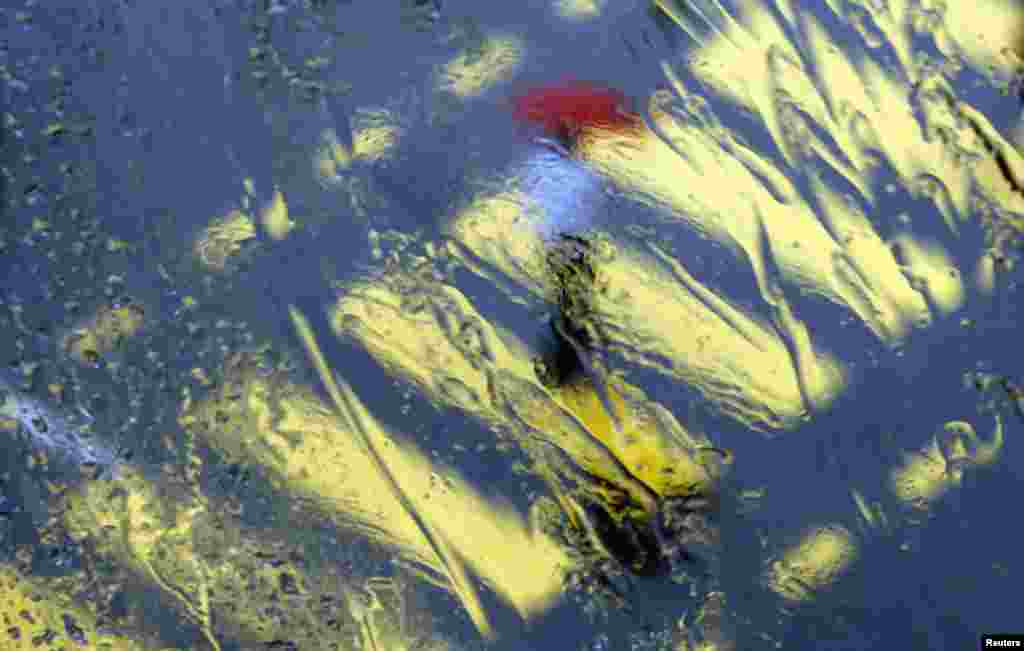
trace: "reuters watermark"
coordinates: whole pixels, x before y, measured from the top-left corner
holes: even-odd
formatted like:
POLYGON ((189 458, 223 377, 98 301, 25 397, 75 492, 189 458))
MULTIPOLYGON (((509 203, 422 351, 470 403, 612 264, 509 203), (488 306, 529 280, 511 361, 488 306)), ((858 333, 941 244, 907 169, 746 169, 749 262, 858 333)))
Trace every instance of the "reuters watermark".
POLYGON ((990 649, 1024 649, 1024 634, 986 634, 981 636, 980 644, 979 648, 983 650, 990 649))

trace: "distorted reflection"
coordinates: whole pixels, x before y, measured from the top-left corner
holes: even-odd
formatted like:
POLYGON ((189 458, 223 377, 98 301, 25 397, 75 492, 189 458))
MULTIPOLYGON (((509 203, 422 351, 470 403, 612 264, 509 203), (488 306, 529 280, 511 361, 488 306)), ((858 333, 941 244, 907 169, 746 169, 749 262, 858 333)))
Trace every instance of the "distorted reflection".
POLYGON ((897 583, 928 584, 927 609, 956 608, 962 630, 978 625, 979 603, 1008 627, 1002 597, 969 596, 946 575, 1005 576, 1014 564, 994 536, 965 551, 954 527, 984 526, 1016 463, 1006 439, 1024 422, 1017 301, 1024 226, 1024 160, 1000 101, 1021 75, 1019 8, 1002 0, 960 3, 829 1, 811 9, 786 0, 556 1, 482 10, 414 0, 389 8, 314 1, 232 2, 161 7, 96 2, 67 14, 90 27, 67 34, 63 8, 32 2, 2 12, 3 142, 3 345, 9 364, 0 371, 0 647, 17 649, 70 644, 89 649, 389 649, 566 648, 706 651, 789 645, 808 619, 901 598, 897 583), (890 548, 903 555, 898 581, 884 555, 890 548), (933 561, 921 551, 925 538, 951 563, 933 561), (803 450, 821 449, 817 469, 803 450))

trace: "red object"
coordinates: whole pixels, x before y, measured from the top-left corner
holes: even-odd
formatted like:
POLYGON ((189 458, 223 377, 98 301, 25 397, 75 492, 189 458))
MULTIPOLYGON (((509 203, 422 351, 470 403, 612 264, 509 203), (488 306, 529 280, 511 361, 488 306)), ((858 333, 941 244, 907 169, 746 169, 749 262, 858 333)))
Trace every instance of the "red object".
POLYGON ((585 82, 572 82, 535 88, 517 97, 512 100, 514 116, 519 120, 542 127, 549 136, 556 137, 571 146, 577 135, 584 129, 597 129, 619 131, 636 129, 643 124, 641 117, 628 110, 626 95, 613 89, 585 82))

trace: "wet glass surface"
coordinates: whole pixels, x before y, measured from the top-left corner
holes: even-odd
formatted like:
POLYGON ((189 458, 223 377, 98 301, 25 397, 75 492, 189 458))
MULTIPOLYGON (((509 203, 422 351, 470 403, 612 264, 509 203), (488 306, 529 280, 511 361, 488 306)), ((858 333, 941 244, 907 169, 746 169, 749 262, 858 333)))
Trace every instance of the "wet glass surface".
POLYGON ((0 330, 0 649, 577 649, 604 650, 972 648, 982 633, 1018 630, 1020 452, 1013 446, 1024 420, 1020 250, 1024 228, 1024 161, 1019 148, 1021 13, 1011 2, 619 0, 538 0, 517 3, 401 0, 23 1, 0 9, 0 330))

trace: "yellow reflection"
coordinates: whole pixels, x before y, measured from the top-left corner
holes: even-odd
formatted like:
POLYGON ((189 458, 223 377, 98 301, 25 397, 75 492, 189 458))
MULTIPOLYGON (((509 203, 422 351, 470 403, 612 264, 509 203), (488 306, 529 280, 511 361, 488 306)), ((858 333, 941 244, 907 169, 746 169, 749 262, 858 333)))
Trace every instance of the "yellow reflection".
MULTIPOLYGON (((904 344, 913 332, 962 309, 970 289, 993 295, 1001 273, 1013 267, 1013 242, 1021 237, 1023 159, 976 106, 963 99, 954 78, 964 64, 996 86, 1009 78, 1022 33, 1019 4, 994 0, 977 3, 825 2, 837 21, 808 12, 791 0, 743 1, 732 15, 718 1, 655 0, 655 5, 697 44, 688 60, 661 64, 672 91, 653 95, 649 108, 653 133, 625 139, 595 131, 587 132, 574 153, 634 196, 671 210, 676 221, 724 245, 740 261, 748 264, 767 301, 778 310, 788 306, 773 290, 768 270, 777 268, 782 287, 819 295, 851 310, 881 341, 892 347, 904 344), (740 110, 772 143, 755 153, 741 134, 720 121, 706 95, 740 110), (970 267, 960 268, 951 253, 971 219, 986 233, 985 249, 965 256, 970 267), (926 209, 898 215, 886 213, 887 195, 897 193, 928 204, 926 209), (925 37, 934 41, 947 61, 926 60, 918 50, 925 37), (701 95, 686 87, 676 66, 685 65, 701 84, 701 95), (858 34, 852 44, 847 26, 858 34)), ((981 440, 969 424, 953 421, 925 447, 891 470, 889 489, 906 505, 924 509, 959 484, 966 469, 995 462, 1004 442, 1001 421, 989 440, 981 440)), ((857 544, 847 530, 832 525, 813 532, 771 565, 768 584, 787 601, 809 601, 855 560, 857 544)), ((890 527, 881 508, 853 490, 855 504, 868 529, 884 530, 890 527)))
MULTIPOLYGON (((622 426, 617 430, 612 418, 597 392, 588 382, 574 382, 554 390, 554 399, 583 423, 587 429, 625 468, 628 472, 649 487, 659 496, 685 495, 710 486, 718 469, 705 464, 716 457, 705 438, 692 435, 684 430, 664 407, 643 400, 641 396, 627 397, 632 389, 616 378, 610 378, 607 393, 616 414, 624 416, 622 426), (680 448, 688 450, 693 454, 680 454, 680 448)), ((603 476, 615 476, 607 469, 593 468, 603 476)))
POLYGON ((528 195, 515 190, 477 196, 446 225, 447 232, 453 238, 450 244, 453 254, 466 266, 498 287, 505 287, 509 281, 524 286, 539 297, 546 294, 544 255, 545 247, 539 225, 544 215, 534 208, 528 195), (494 273, 492 269, 500 272, 504 277, 494 273))
POLYGON ((155 486, 136 468, 122 467, 116 481, 95 481, 85 484, 80 492, 69 495, 65 520, 71 534, 78 539, 90 538, 100 551, 114 558, 156 587, 197 626, 211 647, 219 651, 220 645, 212 630, 209 583, 209 567, 196 552, 193 535, 196 520, 204 515, 204 502, 189 488, 179 487, 178 501, 161 499, 155 486))
MULTIPOLYGON (((289 312, 292 322, 330 395, 340 416, 352 424, 359 425, 354 432, 367 451, 373 463, 373 470, 384 479, 393 496, 401 505, 404 512, 415 522, 426 542, 430 545, 452 588, 464 603, 478 629, 487 637, 493 637, 494 633, 464 566, 456 556, 444 532, 439 531, 431 513, 419 510, 394 472, 395 468, 382 456, 382 448, 391 443, 379 427, 366 428, 362 426, 369 417, 368 413, 359 414, 355 411, 359 406, 350 388, 344 384, 345 394, 328 366, 307 319, 293 306, 289 306, 289 312)), ((364 424, 373 425, 372 421, 364 424)))
POLYGON ((514 341, 501 338, 459 290, 451 286, 401 273, 353 282, 330 314, 332 327, 337 334, 355 338, 392 374, 405 378, 417 385, 427 398, 440 405, 453 405, 487 421, 501 422, 501 408, 489 386, 488 371, 500 368, 504 376, 532 382, 533 365, 527 357, 516 353, 514 341))
MULTIPOLYGON (((789 1, 743 3, 734 18, 718 2, 694 3, 657 0, 656 5, 699 44, 688 66, 711 94, 745 111, 771 136, 783 158, 750 151, 738 134, 720 123, 705 101, 685 88, 669 61, 662 64, 676 97, 652 98, 651 118, 660 136, 646 135, 626 148, 597 133, 583 142, 578 154, 626 188, 672 209, 680 221, 732 248, 750 263, 761 284, 767 257, 789 283, 849 307, 886 344, 899 346, 912 330, 955 311, 965 302, 961 278, 939 255, 915 257, 928 271, 902 263, 891 248, 939 251, 936 243, 915 241, 915 222, 907 229, 880 211, 879 172, 890 167, 905 193, 931 201, 935 214, 915 214, 913 220, 941 221, 949 238, 957 238, 967 217, 979 218, 986 229, 1003 232, 1021 210, 1021 158, 976 108, 959 99, 951 79, 955 64, 967 63, 984 75, 1005 80, 1010 73, 1006 48, 1019 46, 1019 16, 1011 18, 1011 3, 992 1, 928 8, 908 3, 828 3, 830 10, 859 32, 867 49, 858 50, 837 30, 789 1), (953 66, 923 65, 912 50, 912 38, 931 34, 953 66), (762 222, 770 244, 759 250, 754 240, 758 220, 762 222), (805 176, 810 182, 810 194, 798 192, 789 180, 805 176), (735 187, 737 191, 710 195, 699 188, 735 187), (882 60, 886 51, 894 53, 897 65, 882 60), (886 240, 879 232, 896 232, 895 239, 886 240)), ((992 254, 979 257, 976 288, 991 293, 998 259, 1005 255, 1005 235, 991 237, 992 254)))
POLYGON ((492 34, 487 36, 479 43, 475 43, 443 67, 439 79, 440 86, 463 98, 479 95, 497 83, 510 78, 519 66, 523 57, 524 44, 519 37, 511 34, 492 34))
POLYGON ((1020 51, 1024 29, 1021 22, 1021 5, 1013 0, 978 0, 977 2, 959 3, 950 2, 937 6, 932 10, 938 13, 941 5, 941 22, 934 33, 936 46, 951 60, 964 59, 977 70, 1004 77, 1012 73, 1013 58, 1008 55, 1008 51, 1020 51))
POLYGON ((313 176, 322 184, 328 187, 337 183, 342 172, 350 166, 353 157, 350 149, 341 142, 335 129, 329 128, 321 132, 317 146, 313 156, 313 176))
POLYGON ((36 651, 41 648, 54 648, 54 645, 90 651, 141 651, 149 646, 118 633, 98 633, 96 615, 88 602, 74 599, 66 592, 53 589, 37 578, 25 576, 9 566, 1 565, 0 570, 0 644, 5 651, 36 651))
POLYGON ((926 303, 916 295, 864 215, 849 201, 832 197, 825 183, 814 183, 823 212, 819 214, 794 191, 783 171, 774 170, 772 162, 734 141, 734 136, 722 135, 720 124, 682 124, 668 108, 675 101, 663 90, 652 97, 651 116, 662 136, 647 131, 624 142, 599 132, 582 139, 578 155, 639 198, 672 208, 672 218, 726 247, 753 273, 766 300, 773 300, 769 270, 777 267, 784 281, 808 293, 817 294, 851 309, 885 342, 895 346, 905 338, 911 327, 927 317, 926 303), (704 188, 727 188, 730 192, 705 193, 704 188))
POLYGON ((103 306, 98 309, 95 315, 73 329, 63 337, 63 349, 79 362, 89 364, 95 364, 101 355, 113 351, 126 339, 136 336, 145 324, 145 309, 141 304, 132 303, 120 306, 103 306))
POLYGON ((563 565, 569 562, 554 542, 529 528, 523 517, 507 504, 484 497, 452 471, 438 466, 413 446, 387 433, 345 384, 335 382, 342 412, 322 402, 311 389, 292 384, 280 373, 265 375, 246 356, 238 356, 227 366, 225 386, 208 399, 188 406, 183 415, 183 423, 206 433, 211 443, 233 458, 262 466, 284 489, 309 498, 342 527, 351 528, 392 549, 425 578, 457 594, 483 633, 490 633, 488 618, 477 600, 472 578, 480 579, 526 618, 548 607, 559 595, 563 565), (372 440, 380 460, 376 462, 364 440, 372 440))
MULTIPOLYGON (((356 110, 351 120, 351 145, 347 144, 332 127, 322 131, 312 157, 313 176, 324 188, 332 190, 344 188, 355 195, 365 194, 365 189, 358 186, 357 178, 345 173, 356 163, 371 163, 387 159, 392 155, 406 130, 393 110, 383 107, 363 107, 356 110)), ((361 196, 354 196, 349 199, 355 202, 364 200, 361 196)), ((358 210, 357 205, 352 206, 358 210)))
POLYGON ((214 618, 219 635, 264 644, 286 639, 305 646, 336 645, 348 650, 352 632, 327 613, 342 618, 348 625, 347 614, 369 637, 364 640, 364 648, 373 648, 370 640, 387 641, 392 649, 412 648, 416 641, 430 632, 409 626, 410 609, 404 603, 400 577, 370 581, 368 587, 339 567, 319 566, 315 572, 294 553, 292 534, 304 532, 243 529, 235 518, 222 511, 196 509, 197 495, 178 478, 165 475, 150 481, 133 468, 125 468, 118 481, 91 480, 68 495, 65 522, 75 539, 88 539, 88 544, 102 556, 134 572, 148 587, 160 591, 210 636, 210 620, 214 618), (374 586, 388 586, 387 612, 373 614, 364 597, 377 594, 374 586), (274 615, 268 615, 267 604, 274 603, 274 615))
MULTIPOLYGON (((775 304, 774 323, 768 323, 721 298, 687 272, 683 265, 653 245, 647 253, 604 241, 599 268, 601 291, 596 293, 593 318, 608 350, 630 361, 656 369, 698 389, 706 400, 726 415, 756 429, 783 429, 797 426, 811 411, 827 406, 845 384, 845 373, 836 359, 814 347, 804 324, 794 317, 786 304, 769 287, 770 297, 775 304)), ((447 228, 453 237, 453 252, 465 265, 499 285, 520 284, 539 297, 549 295, 552 289, 543 262, 544 240, 531 223, 539 217, 529 209, 529 201, 513 193, 482 198, 454 218, 447 228)), ((763 238, 757 233, 751 237, 759 243, 763 238)))
POLYGON ((432 651, 449 651, 449 646, 436 637, 427 640, 418 635, 410 624, 411 614, 406 599, 404 582, 396 578, 372 577, 354 590, 345 593, 346 606, 357 624, 359 643, 354 649, 361 651, 411 651, 415 649, 428 649, 432 651))
POLYGON ((239 210, 232 210, 227 215, 214 219, 207 228, 200 233, 193 246, 193 251, 200 263, 208 269, 215 271, 225 271, 230 259, 241 251, 243 244, 256 238, 256 226, 251 216, 239 210))
POLYGON ((965 289, 963 280, 948 251, 937 242, 914 239, 905 234, 893 238, 893 247, 900 259, 901 269, 910 282, 912 287, 928 300, 933 312, 943 317, 951 315, 963 305, 965 297, 965 289))
POLYGON ((384 158, 396 145, 401 132, 396 126, 385 124, 364 124, 356 127, 353 134, 352 158, 359 160, 378 160, 384 158))
POLYGON ((295 226, 295 222, 289 218, 288 208, 283 195, 280 190, 276 190, 270 202, 261 211, 261 222, 268 235, 275 240, 283 240, 295 226))
POLYGON ((555 13, 562 18, 573 21, 580 21, 589 20, 600 16, 603 7, 606 3, 605 0, 554 0, 555 13))
POLYGON ((767 578, 767 585, 785 600, 796 603, 813 600, 820 591, 826 590, 842 576, 856 560, 859 554, 858 544, 851 532, 839 525, 826 525, 809 530, 797 543, 782 553, 780 558, 772 562, 767 578))
MULTIPOLYGON (((495 431, 512 436, 531 460, 531 471, 548 484, 573 535, 598 536, 597 549, 602 550, 608 536, 619 536, 621 529, 639 530, 655 541, 661 534, 655 519, 665 498, 705 498, 712 496, 731 459, 730 454, 713 446, 706 436, 688 433, 670 412, 615 375, 585 373, 557 386, 543 386, 525 347, 507 332, 496 330, 456 288, 418 274, 394 269, 348 285, 329 318, 337 334, 356 341, 393 375, 417 386, 424 396, 440 407, 458 407, 495 431), (591 515, 590 505, 600 509, 600 516, 591 515)), ((615 557, 636 572, 655 571, 659 557, 646 543, 639 543, 615 557)))
MULTIPOLYGON (((667 411, 637 395, 638 391, 613 378, 602 392, 587 384, 573 384, 551 392, 537 383, 533 364, 524 347, 509 334, 500 335, 456 288, 400 272, 352 284, 331 313, 332 326, 339 335, 356 338, 388 371, 417 385, 435 404, 457 407, 490 424, 512 428, 528 451, 537 447, 536 437, 552 442, 589 471, 623 487, 631 485, 634 498, 645 502, 648 490, 665 491, 664 495, 707 478, 692 459, 695 448, 709 445, 708 440, 687 434, 667 411), (625 415, 627 423, 616 432, 604 398, 611 398, 614 411, 625 415)), ((548 453, 533 450, 538 459, 548 459, 548 453)))
POLYGON ((949 491, 961 484, 964 471, 974 467, 986 467, 997 461, 1000 457, 1004 441, 1002 418, 997 413, 995 427, 988 441, 981 439, 971 424, 961 421, 952 421, 944 425, 942 431, 930 440, 928 444, 920 450, 904 454, 904 463, 892 469, 890 476, 890 489, 899 500, 908 506, 925 510, 949 491))

